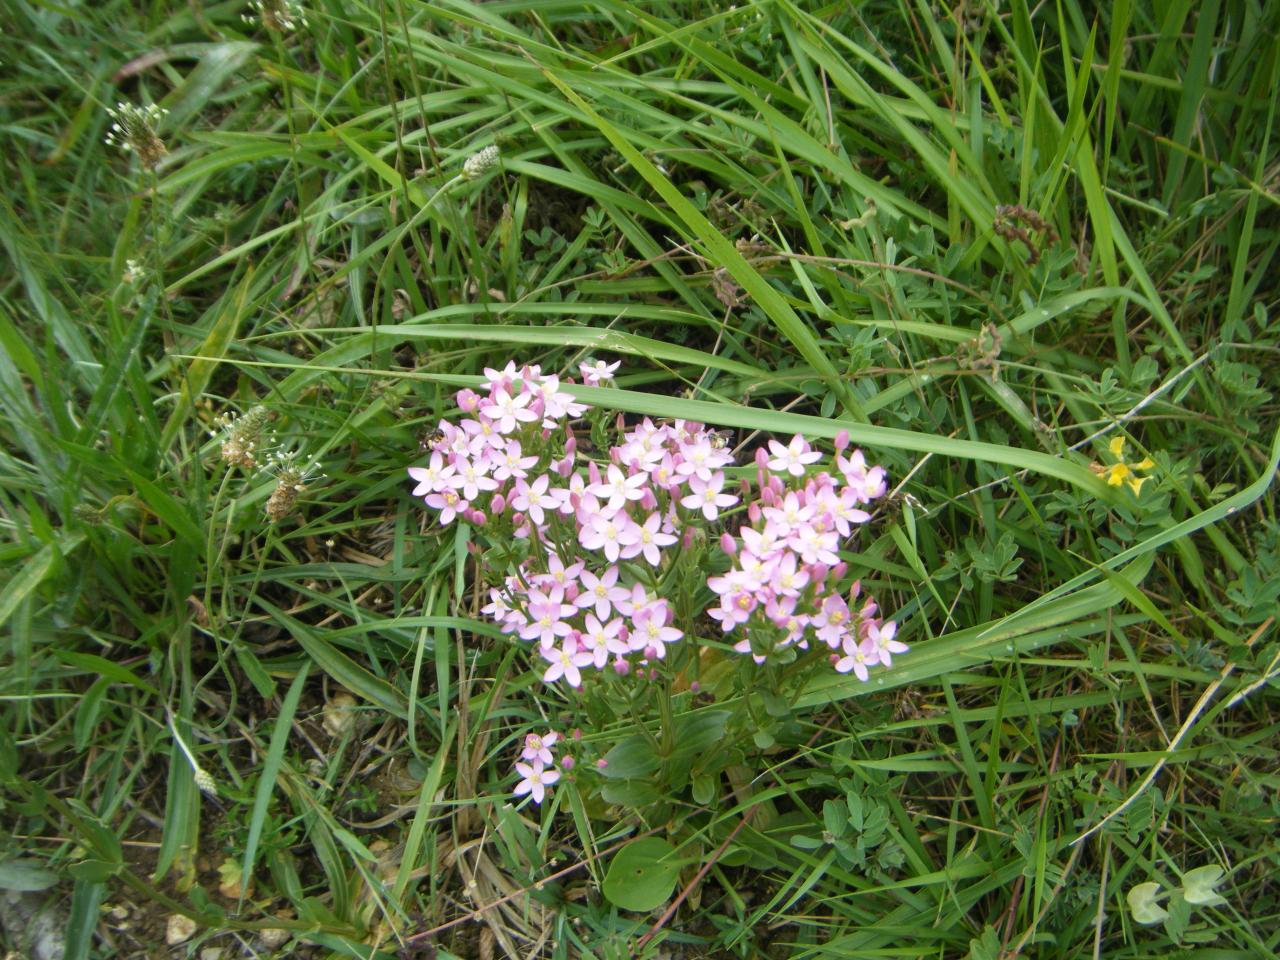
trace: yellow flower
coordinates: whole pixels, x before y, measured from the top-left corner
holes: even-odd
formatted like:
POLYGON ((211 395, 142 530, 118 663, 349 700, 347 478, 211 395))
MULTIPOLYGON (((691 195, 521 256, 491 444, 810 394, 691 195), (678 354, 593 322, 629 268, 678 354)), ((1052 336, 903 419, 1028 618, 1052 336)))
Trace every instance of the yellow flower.
POLYGON ((1127 482, 1135 495, 1139 495, 1142 485, 1150 478, 1138 476, 1135 471, 1148 470, 1155 466, 1154 461, 1147 457, 1137 463, 1127 463, 1124 457, 1125 437, 1117 436, 1110 441, 1109 450, 1118 461, 1109 467, 1102 468, 1101 472, 1110 486, 1119 486, 1127 482))

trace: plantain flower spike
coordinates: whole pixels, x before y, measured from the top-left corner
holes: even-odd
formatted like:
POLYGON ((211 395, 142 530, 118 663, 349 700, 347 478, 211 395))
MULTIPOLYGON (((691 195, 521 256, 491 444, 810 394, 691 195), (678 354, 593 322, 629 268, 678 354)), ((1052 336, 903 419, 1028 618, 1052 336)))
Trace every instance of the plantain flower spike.
POLYGON ((152 171, 169 152, 158 132, 159 126, 169 111, 152 103, 144 107, 120 101, 116 107, 106 109, 113 122, 104 139, 106 143, 127 153, 131 152, 137 155, 142 166, 152 171))
POLYGON ((499 163, 500 151, 496 145, 490 145, 472 155, 465 161, 462 172, 463 178, 467 180, 476 180, 499 163))

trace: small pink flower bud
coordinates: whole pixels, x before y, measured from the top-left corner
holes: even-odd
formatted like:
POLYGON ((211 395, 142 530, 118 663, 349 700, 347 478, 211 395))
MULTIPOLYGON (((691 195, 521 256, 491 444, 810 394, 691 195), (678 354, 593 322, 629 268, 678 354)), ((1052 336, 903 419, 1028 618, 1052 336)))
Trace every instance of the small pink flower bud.
POLYGON ((596 760, 596 765, 597 769, 602 770, 606 769, 608 766, 608 761, 603 757, 596 760))
POLYGON ((470 512, 469 520, 473 526, 480 527, 485 525, 487 521, 486 515, 482 511, 475 509, 470 512))
POLYGON ((648 511, 652 511, 657 509, 658 503, 656 496, 651 487, 646 487, 643 492, 640 502, 642 508, 648 511))
POLYGON ((719 541, 721 548, 728 556, 732 557, 736 555, 738 547, 735 538, 726 531, 722 533, 719 541))
MULTIPOLYGON (((655 668, 651 668, 648 673, 648 678, 650 682, 655 682, 658 678, 658 670, 655 668)), ((656 649, 651 656, 656 658, 656 649)), ((651 647, 646 649, 654 650, 651 647)))
POLYGON ((699 681, 695 680, 691 682, 689 688, 692 693, 696 693, 700 692, 701 688, 699 681))
POLYGON ((625 676, 629 674, 631 667, 629 662, 619 657, 613 661, 612 666, 615 673, 619 676, 625 676))
POLYGON ((575 455, 578 444, 575 435, 574 437, 571 433, 565 443, 564 449, 567 457, 571 458, 575 455))
POLYGON ((762 490, 759 500, 762 505, 766 507, 771 507, 775 505, 777 500, 777 496, 771 484, 762 490))
POLYGON ((491 510, 496 515, 505 512, 507 501, 505 495, 498 493, 491 498, 491 510))
POLYGON ((553 465, 552 469, 560 476, 564 478, 568 478, 572 472, 573 468, 573 463, 572 458, 568 457, 557 461, 553 465))
POLYGON ((753 501, 748 507, 748 518, 753 525, 759 523, 762 515, 760 503, 753 501))
POLYGON ((841 561, 832 567, 831 574, 837 580, 842 579, 848 571, 848 566, 847 562, 841 561))
POLYGON ((751 494, 752 487, 746 478, 740 479, 739 487, 740 493, 743 500, 747 499, 751 494))
POLYGON ((619 433, 623 433, 625 430, 625 419, 622 413, 619 412, 616 416, 615 423, 616 429, 619 433))
POLYGON ((829 662, 834 666, 841 659, 838 653, 833 653, 829 655, 829 662))
POLYGON ((512 518, 514 525, 518 528, 523 527, 527 524, 527 519, 523 513, 517 511, 513 513, 512 518))
POLYGON ((571 756, 566 756, 560 759, 560 767, 565 771, 571 771, 575 765, 575 759, 571 756))
MULTIPOLYGON (((657 659, 658 651, 654 646, 650 645, 645 647, 644 652, 645 659, 657 659)), ((656 678, 656 670, 652 670, 650 673, 650 678, 651 680, 656 678)))
POLYGON ((685 551, 692 549, 694 541, 695 531, 694 527, 687 527, 684 531, 682 537, 682 549, 687 550, 685 551))
POLYGON ((599 469, 595 461, 591 459, 588 463, 588 479, 592 485, 601 483, 601 477, 599 469))
POLYGON ((768 462, 768 451, 763 447, 757 447, 754 456, 755 463, 760 470, 766 470, 768 462))
POLYGON ((843 452, 848 446, 850 441, 848 429, 841 429, 836 436, 834 442, 834 446, 837 452, 843 452))
MULTIPOLYGON (((543 428, 540 435, 543 442, 549 441, 552 435, 552 432, 550 428, 543 428)), ((536 408, 534 412, 540 416, 544 413, 541 408, 542 404, 530 405, 536 408)))
POLYGON ((576 741, 581 741, 583 738, 583 733, 582 728, 578 727, 573 730, 571 734, 572 738, 576 741))

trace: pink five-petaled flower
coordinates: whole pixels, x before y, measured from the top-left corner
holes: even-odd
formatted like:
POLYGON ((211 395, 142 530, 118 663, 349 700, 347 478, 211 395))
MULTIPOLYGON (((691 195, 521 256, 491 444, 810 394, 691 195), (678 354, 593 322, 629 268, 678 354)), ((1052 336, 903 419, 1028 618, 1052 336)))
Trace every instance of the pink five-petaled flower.
POLYGON ((818 637, 834 649, 839 648, 849 635, 851 613, 845 600, 837 594, 831 594, 824 598, 818 615, 812 621, 818 637))
POLYGON ((523 456, 522 446, 518 440, 513 439, 508 441, 503 451, 492 458, 496 464, 492 475, 495 480, 505 482, 512 479, 524 479, 527 475, 527 471, 538 463, 538 456, 523 456))
POLYGON ((560 734, 552 731, 541 735, 531 733, 526 736, 521 756, 523 760, 533 761, 548 767, 553 764, 554 758, 551 749, 560 738, 560 734))
POLYGON ((514 431, 518 422, 532 422, 539 419, 537 414, 528 407, 531 398, 529 393, 521 393, 514 396, 501 387, 494 391, 491 403, 484 412, 489 416, 498 432, 504 434, 514 431))
POLYGON ((892 655, 907 652, 908 646, 895 638, 897 626, 895 621, 883 624, 869 623, 866 633, 866 641, 870 643, 876 651, 878 656, 878 662, 887 667, 892 665, 892 655))
POLYGON ((738 503, 738 498, 734 495, 721 492, 725 481, 725 474, 721 472, 714 473, 708 482, 695 475, 689 480, 689 487, 692 492, 680 501, 682 506, 692 510, 700 510, 708 521, 716 521, 720 508, 726 508, 738 503))
POLYGON ((845 656, 837 660, 834 666, 837 672, 844 673, 853 672, 858 679, 865 682, 869 679, 868 667, 876 664, 880 661, 875 645, 868 639, 859 642, 854 636, 849 636, 844 640, 843 649, 845 656))
POLYGON ((708 610, 708 615, 721 622, 722 629, 726 632, 733 630, 735 626, 745 623, 757 606, 757 601, 753 593, 745 591, 740 591, 735 593, 722 595, 720 607, 708 610))
POLYGON ((462 461, 458 466, 458 475, 451 480, 451 485, 462 493, 463 497, 469 501, 473 501, 479 497, 481 491, 489 492, 498 489, 498 482, 486 474, 482 468, 469 461, 462 461))
POLYGON ((409 467, 407 471, 410 476, 417 484, 412 492, 412 496, 418 497, 435 492, 450 486, 449 480, 454 472, 454 467, 450 464, 445 464, 441 452, 433 452, 426 467, 409 467))
POLYGON ((629 559, 642 554, 651 566, 658 566, 661 561, 660 548, 674 544, 677 538, 673 535, 661 532, 661 515, 654 511, 643 525, 633 522, 619 535, 619 542, 623 548, 620 552, 621 559, 629 559))
POLYGON ((579 535, 581 546, 591 550, 603 550, 606 558, 610 563, 616 563, 619 558, 621 545, 620 540, 624 527, 624 521, 628 520, 624 513, 613 517, 597 512, 582 528, 579 535))
POLYGON ((563 592, 558 588, 553 588, 548 595, 535 590, 528 591, 528 612, 529 622, 520 629, 519 634, 523 640, 532 640, 537 639, 544 651, 552 647, 555 643, 557 637, 568 637, 573 628, 563 619, 576 612, 576 607, 563 603, 563 592))
POLYGON ((592 653, 579 649, 575 641, 566 639, 563 645, 557 648, 542 647, 541 654, 550 664, 543 676, 544 683, 552 683, 564 677, 571 686, 576 688, 580 686, 582 680, 580 668, 592 664, 595 658, 592 653))
POLYGON ((516 785, 513 792, 515 796, 531 795, 534 802, 540 805, 546 794, 546 788, 559 780, 560 772, 553 769, 547 769, 540 761, 536 761, 532 764, 517 762, 515 766, 517 771, 523 779, 516 785))
POLYGON ((582 633, 580 643, 591 655, 596 669, 603 669, 611 653, 616 654, 626 653, 629 649, 627 643, 618 638, 623 626, 622 618, 617 617, 604 624, 592 614, 588 613, 585 618, 585 629, 582 633))
POLYGON ((523 479, 516 480, 515 494, 510 503, 517 510, 527 514, 539 527, 546 522, 544 510, 558 508, 559 499, 547 491, 551 480, 548 475, 542 474, 531 483, 523 479))
POLYGON ((681 630, 665 624, 668 613, 665 603, 660 602, 645 608, 637 613, 634 620, 635 627, 630 639, 631 650, 645 650, 645 655, 661 659, 665 658, 665 645, 679 640, 684 636, 681 630))
POLYGON ((770 440, 768 446, 773 458, 768 461, 769 468, 775 472, 786 472, 797 477, 804 476, 806 465, 819 461, 822 456, 821 452, 812 450, 801 434, 795 434, 787 447, 775 440, 770 440))
POLYGON ((598 577, 590 571, 584 569, 578 578, 582 588, 574 602, 580 608, 593 608, 597 618, 602 621, 606 619, 615 604, 626 601, 630 596, 630 590, 616 585, 620 571, 618 567, 611 565, 598 577))
POLYGON ((641 472, 628 477, 617 465, 608 466, 607 479, 591 485, 588 490, 603 501, 607 499, 605 509, 610 512, 616 512, 622 509, 628 501, 641 499, 644 494, 644 488, 648 480, 647 475, 641 472))
POLYGON ((428 495, 424 500, 427 505, 439 511, 441 523, 448 524, 470 507, 469 503, 461 498, 454 489, 446 489, 440 492, 428 495))
POLYGON ((597 360, 592 363, 579 363, 579 369, 586 384, 592 386, 597 386, 601 383, 613 379, 615 372, 620 365, 620 361, 610 364, 603 360, 597 360))

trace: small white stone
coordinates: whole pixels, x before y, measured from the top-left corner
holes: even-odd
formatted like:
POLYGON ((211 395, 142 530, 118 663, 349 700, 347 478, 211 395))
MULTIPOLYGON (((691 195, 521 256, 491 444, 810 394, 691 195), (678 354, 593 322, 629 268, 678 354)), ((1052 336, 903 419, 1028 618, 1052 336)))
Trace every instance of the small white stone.
POLYGON ((172 914, 167 918, 165 939, 167 945, 174 946, 185 942, 193 936, 197 929, 197 925, 195 921, 181 914, 172 914))
POLYGON ((259 931, 258 938, 263 946, 267 949, 273 950, 278 948, 288 941, 291 935, 289 930, 281 928, 270 928, 259 931))

